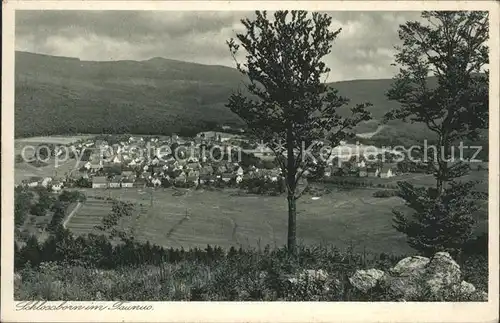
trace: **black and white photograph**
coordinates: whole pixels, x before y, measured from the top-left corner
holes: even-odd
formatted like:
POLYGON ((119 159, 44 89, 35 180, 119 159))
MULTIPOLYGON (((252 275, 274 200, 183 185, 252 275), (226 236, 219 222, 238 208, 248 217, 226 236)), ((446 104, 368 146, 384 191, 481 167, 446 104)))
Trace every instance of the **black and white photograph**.
MULTIPOLYGON (((147 312, 161 302, 272 302, 276 303, 317 302, 409 303, 414 302, 498 304, 498 285, 490 282, 498 272, 498 87, 492 90, 492 80, 498 81, 498 57, 492 57, 492 46, 498 46, 498 23, 490 20, 498 17, 498 5, 483 9, 375 10, 367 4, 363 10, 322 10, 320 5, 299 9, 256 7, 252 10, 132 10, 116 6, 111 11, 97 6, 77 10, 49 9, 13 9, 12 46, 12 81, 12 106, 2 103, 2 120, 13 128, 2 134, 2 173, 11 173, 2 182, 2 196, 9 189, 12 200, 2 199, 2 233, 12 232, 10 244, 2 240, 2 256, 9 248, 13 312, 78 310, 147 312), (5 172, 6 159, 13 168, 5 172)), ((484 318, 499 317, 496 309, 484 318)))

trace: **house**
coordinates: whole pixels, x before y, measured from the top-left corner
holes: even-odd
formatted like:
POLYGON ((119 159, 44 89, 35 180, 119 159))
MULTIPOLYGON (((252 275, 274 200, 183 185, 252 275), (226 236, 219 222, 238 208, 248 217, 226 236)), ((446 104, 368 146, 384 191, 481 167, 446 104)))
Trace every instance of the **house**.
POLYGON ((244 173, 243 168, 240 166, 239 165, 236 169, 236 175, 242 177, 244 173))
POLYGON ((126 188, 132 188, 134 185, 134 178, 132 177, 127 177, 126 179, 125 177, 121 183, 121 187, 126 188))
POLYGON ((367 167, 360 167, 359 170, 359 177, 367 177, 368 175, 368 171, 367 167))
MULTIPOLYGON (((273 169, 271 170, 264 170, 262 171, 262 175, 266 178, 272 181, 273 182, 277 182, 280 175, 281 171, 277 169, 273 169)), ((304 173, 305 175, 305 172, 304 173)))
POLYGON ((165 165, 169 170, 173 170, 177 168, 178 164, 177 160, 173 159, 174 160, 168 160, 165 165))
POLYGON ((129 177, 135 175, 135 172, 131 170, 126 170, 122 171, 122 176, 125 177, 129 177))
POLYGON ((119 155, 115 155, 112 160, 112 162, 116 164, 120 164, 122 161, 119 155))
POLYGON ((42 177, 32 177, 28 180, 27 181, 27 186, 32 187, 37 187, 41 182, 43 180, 42 177))
POLYGON ((231 173, 225 173, 221 174, 221 177, 222 181, 226 182, 226 183, 231 181, 234 177, 235 179, 235 175, 234 175, 231 173))
POLYGON ((63 187, 63 182, 61 181, 53 181, 51 184, 52 191, 56 193, 61 191, 63 187))
POLYGON ((156 177, 151 180, 151 184, 155 187, 160 187, 161 185, 161 179, 156 177))
POLYGON ((361 160, 361 162, 357 163, 357 166, 360 168, 365 168, 366 166, 366 164, 364 160, 361 160))
POLYGON ((174 180, 176 184, 177 183, 185 183, 186 181, 186 176, 185 172, 181 171, 182 172, 178 173, 174 180))
POLYGON ((207 165, 208 166, 203 166, 199 171, 200 175, 212 175, 213 173, 213 168, 211 166, 207 165))
POLYGON ((225 165, 222 165, 218 166, 214 172, 216 173, 223 174, 227 172, 227 169, 225 165))
POLYGON ((202 184, 207 183, 211 183, 215 182, 216 178, 215 176, 207 174, 204 174, 199 176, 199 183, 202 184))
POLYGON ((187 176, 186 178, 186 182, 191 183, 195 183, 193 184, 198 185, 199 180, 199 176, 187 176))
POLYGON ((191 169, 192 170, 187 171, 187 176, 190 177, 199 177, 199 171, 191 169))
POLYGON ((197 161, 193 162, 190 162, 185 166, 189 169, 196 170, 200 170, 201 168, 201 166, 199 162, 197 161))
POLYGON ((241 175, 237 174, 235 180, 237 184, 241 183, 243 180, 243 174, 241 175))
POLYGON ((92 177, 92 188, 107 188, 108 186, 108 181, 106 177, 102 176, 92 177))
POLYGON ((325 166, 324 173, 324 177, 331 177, 333 175, 334 171, 333 167, 331 166, 327 166, 326 168, 325 166))
POLYGON ((155 174, 163 174, 164 170, 165 169, 161 166, 156 166, 152 167, 152 173, 155 174))
POLYGON ((100 163, 91 163, 90 169, 88 169, 92 172, 96 172, 103 169, 103 165, 101 160, 100 163))
POLYGON ((46 177, 41 180, 40 185, 46 188, 47 188, 52 181, 52 178, 50 177, 46 177))
POLYGON ((390 178, 395 176, 395 171, 391 168, 393 167, 386 166, 382 166, 384 167, 379 168, 379 176, 382 178, 390 178))
POLYGON ((121 187, 121 183, 122 177, 120 176, 115 176, 111 178, 109 182, 109 187, 112 188, 119 188, 121 187))
POLYGON ((369 177, 378 177, 378 168, 372 167, 367 167, 366 170, 366 176, 369 177))

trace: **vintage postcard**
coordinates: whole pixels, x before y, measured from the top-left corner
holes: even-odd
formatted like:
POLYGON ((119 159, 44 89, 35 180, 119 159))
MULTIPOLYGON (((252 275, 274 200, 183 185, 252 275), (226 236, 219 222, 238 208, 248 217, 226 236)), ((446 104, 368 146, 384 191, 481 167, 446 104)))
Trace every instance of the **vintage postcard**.
POLYGON ((145 322, 498 322, 499 215, 499 3, 494 1, 303 1, 3 1, 2 120, 2 213, 1 320, 7 322, 145 322))

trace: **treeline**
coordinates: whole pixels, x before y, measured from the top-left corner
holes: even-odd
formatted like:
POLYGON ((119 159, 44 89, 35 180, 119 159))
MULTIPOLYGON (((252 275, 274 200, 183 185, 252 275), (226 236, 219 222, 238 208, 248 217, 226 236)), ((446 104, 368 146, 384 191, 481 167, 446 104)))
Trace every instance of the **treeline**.
POLYGON ((144 116, 142 121, 138 121, 134 118, 124 118, 113 119, 113 122, 105 122, 97 118, 91 118, 87 119, 77 118, 72 119, 67 122, 51 122, 44 125, 39 125, 31 127, 16 127, 15 138, 31 137, 35 136, 66 135, 75 135, 83 133, 88 134, 117 134, 124 133, 150 135, 169 135, 175 133, 182 137, 193 137, 200 132, 210 131, 221 127, 217 121, 208 121, 173 117, 166 120, 159 120, 152 116, 144 116))
MULTIPOLYGON (((254 257, 260 254, 272 257, 282 257, 288 253, 284 248, 271 249, 268 245, 259 250, 238 248, 233 247, 226 249, 216 246, 207 245, 205 249, 193 248, 186 250, 182 248, 166 248, 146 242, 140 242, 130 238, 124 238, 121 244, 113 245, 105 235, 89 234, 85 236, 74 237, 70 231, 59 226, 57 230, 45 241, 40 243, 35 236, 29 237, 24 246, 20 247, 15 242, 15 269, 19 270, 28 264, 34 268, 45 262, 63 262, 69 265, 80 265, 90 268, 110 269, 147 264, 156 265, 163 263, 176 263, 184 261, 190 261, 198 263, 209 264, 226 259, 230 259, 243 256, 248 257, 254 257)), ((366 254, 350 252, 343 252, 339 249, 334 248, 329 254, 328 259, 321 260, 342 263, 360 264, 368 260, 366 254), (351 254, 347 259, 344 254, 351 254)), ((384 253, 379 254, 370 254, 370 261, 393 262, 398 260, 402 257, 384 253)), ((316 261, 314 248, 303 247, 301 260, 305 263, 316 261)))

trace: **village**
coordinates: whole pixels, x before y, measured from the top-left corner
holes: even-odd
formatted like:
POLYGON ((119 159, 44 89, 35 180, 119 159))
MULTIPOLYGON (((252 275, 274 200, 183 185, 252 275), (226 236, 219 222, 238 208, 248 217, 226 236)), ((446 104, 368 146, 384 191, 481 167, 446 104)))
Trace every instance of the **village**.
MULTIPOLYGON (((272 151, 249 140, 243 135, 237 135, 221 132, 210 131, 199 133, 195 138, 182 138, 174 134, 167 137, 137 136, 108 136, 114 143, 96 137, 71 144, 66 147, 73 158, 79 157, 80 161, 77 167, 61 176, 43 177, 33 177, 23 181, 21 185, 31 187, 43 186, 57 193, 65 187, 82 187, 100 189, 138 188, 149 187, 195 187, 212 184, 237 186, 245 180, 254 179, 275 182, 282 180, 282 170, 276 165, 272 151)), ((412 170, 400 163, 391 162, 395 155, 386 152, 384 156, 389 162, 381 162, 381 154, 374 160, 362 155, 346 158, 337 155, 330 159, 319 176, 323 178, 336 177, 367 177, 390 178, 405 172, 425 172, 427 165, 420 165, 412 170), (341 163, 337 162, 339 158, 343 159, 341 163)), ((306 177, 314 173, 313 168, 304 172, 306 177)), ((63 153, 60 146, 53 155, 57 156, 63 153)))

